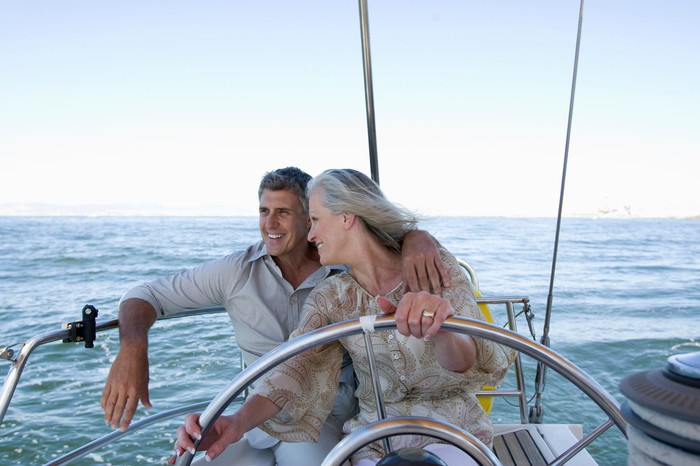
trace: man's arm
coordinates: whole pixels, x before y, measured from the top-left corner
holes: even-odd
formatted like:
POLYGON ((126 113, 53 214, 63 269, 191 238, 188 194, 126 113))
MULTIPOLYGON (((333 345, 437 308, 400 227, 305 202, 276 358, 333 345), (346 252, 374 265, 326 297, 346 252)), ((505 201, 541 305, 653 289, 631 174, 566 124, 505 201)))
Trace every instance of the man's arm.
POLYGON ((120 348, 110 370, 103 393, 101 402, 105 415, 105 422, 115 428, 119 427, 123 432, 128 427, 136 411, 139 399, 145 407, 151 407, 148 390, 149 378, 148 343, 148 331, 156 320, 157 314, 153 306, 144 300, 133 298, 124 301, 120 304, 119 315, 120 348))
POLYGON ((422 230, 415 230, 410 232, 405 236, 402 247, 402 272, 404 284, 404 292, 409 291, 415 292, 424 291, 440 295, 442 288, 449 288, 451 283, 449 275, 439 254, 437 240, 427 232, 422 230))
POLYGON ((151 407, 149 396, 149 386, 148 331, 160 315, 166 315, 179 310, 192 309, 222 304, 222 290, 232 275, 232 262, 239 258, 233 255, 167 276, 164 276, 128 291, 122 299, 119 310, 120 348, 110 370, 102 398, 102 406, 105 413, 105 422, 124 431, 131 422, 140 401, 146 407, 151 407))

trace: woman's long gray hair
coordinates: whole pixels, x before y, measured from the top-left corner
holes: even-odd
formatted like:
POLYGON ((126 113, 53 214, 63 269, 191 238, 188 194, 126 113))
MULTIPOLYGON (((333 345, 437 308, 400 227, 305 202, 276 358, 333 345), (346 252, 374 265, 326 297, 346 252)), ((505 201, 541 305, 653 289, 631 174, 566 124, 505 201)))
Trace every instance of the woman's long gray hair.
POLYGON ((419 220, 417 216, 408 210, 389 201, 375 182, 363 173, 353 169, 329 169, 312 179, 307 186, 307 195, 317 188, 323 189, 323 205, 335 214, 349 213, 357 216, 365 225, 371 234, 377 238, 379 242, 391 250, 400 253, 403 239, 408 232, 415 229, 419 220))

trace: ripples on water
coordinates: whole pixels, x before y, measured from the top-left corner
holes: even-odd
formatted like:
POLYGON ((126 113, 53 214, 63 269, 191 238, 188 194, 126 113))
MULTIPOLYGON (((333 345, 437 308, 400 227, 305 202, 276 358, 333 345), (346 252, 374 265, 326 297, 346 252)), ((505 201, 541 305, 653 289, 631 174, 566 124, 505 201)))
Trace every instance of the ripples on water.
MULTIPOLYGON (((661 220, 565 219, 562 225, 554 287, 551 347, 590 373, 619 400, 618 381, 628 372, 661 367, 668 355, 699 350, 700 327, 696 318, 700 293, 700 220, 661 220)), ((0 347, 79 319, 83 304, 91 303, 100 310, 99 321, 115 318, 119 296, 134 284, 210 260, 245 247, 259 237, 256 218, 0 218, 0 347)), ((110 431, 103 421, 100 406, 101 390, 118 347, 117 332, 102 332, 90 351, 77 344, 51 344, 41 347, 30 360, 0 430, 0 463, 10 465, 42 464, 110 431)), ((540 335, 548 293, 556 223, 555 219, 441 218, 428 221, 425 225, 446 247, 476 268, 484 295, 529 295, 540 335)), ((136 419, 188 402, 209 401, 237 371, 240 364, 229 318, 224 314, 197 317, 186 322, 173 320, 159 322, 151 332, 151 410, 139 408, 136 419)), ((101 449, 73 464, 163 464, 172 449, 173 432, 181 419, 164 422, 153 432, 140 431, 121 440, 116 448, 101 449)), ((571 412, 582 413, 587 430, 603 422, 600 414, 567 383, 550 374, 544 395, 545 421, 580 422, 571 412)), ((611 431, 590 448, 601 465, 626 464, 626 448, 620 435, 611 431)), ((516 420, 499 399, 492 414, 496 420, 516 420)), ((0 360, 3 371, 10 364, 0 360)))

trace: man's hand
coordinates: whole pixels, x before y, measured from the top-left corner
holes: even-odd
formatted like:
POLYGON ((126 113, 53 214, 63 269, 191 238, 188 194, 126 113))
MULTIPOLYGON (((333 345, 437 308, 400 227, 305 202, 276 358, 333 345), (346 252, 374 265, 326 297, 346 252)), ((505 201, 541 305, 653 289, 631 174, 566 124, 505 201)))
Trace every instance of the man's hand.
POLYGON ((404 239, 402 249, 402 271, 404 286, 404 292, 410 291, 414 292, 425 291, 440 295, 443 287, 450 288, 450 279, 443 262, 439 254, 436 240, 427 232, 420 230, 416 230, 408 233, 404 239))
POLYGON ((119 317, 120 349, 110 370, 102 396, 101 404, 105 414, 105 422, 113 427, 123 431, 127 429, 137 409, 139 400, 146 407, 151 408, 148 387, 149 381, 148 332, 156 319, 156 312, 152 305, 142 299, 127 299, 120 304, 119 317))
POLYGON ((147 345, 126 345, 122 341, 122 346, 110 370, 103 394, 101 404, 105 414, 105 422, 115 428, 119 427, 121 431, 126 430, 132 420, 138 406, 139 399, 145 407, 151 408, 148 389, 149 379, 149 365, 147 353, 147 345))

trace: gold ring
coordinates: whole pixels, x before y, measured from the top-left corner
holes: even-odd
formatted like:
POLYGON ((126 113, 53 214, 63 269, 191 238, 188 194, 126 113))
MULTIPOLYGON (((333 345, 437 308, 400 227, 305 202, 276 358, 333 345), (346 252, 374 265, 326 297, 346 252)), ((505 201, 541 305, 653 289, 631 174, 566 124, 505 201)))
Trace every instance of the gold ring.
POLYGON ((430 318, 434 318, 434 313, 426 310, 423 310, 422 312, 422 316, 428 317, 430 318))

